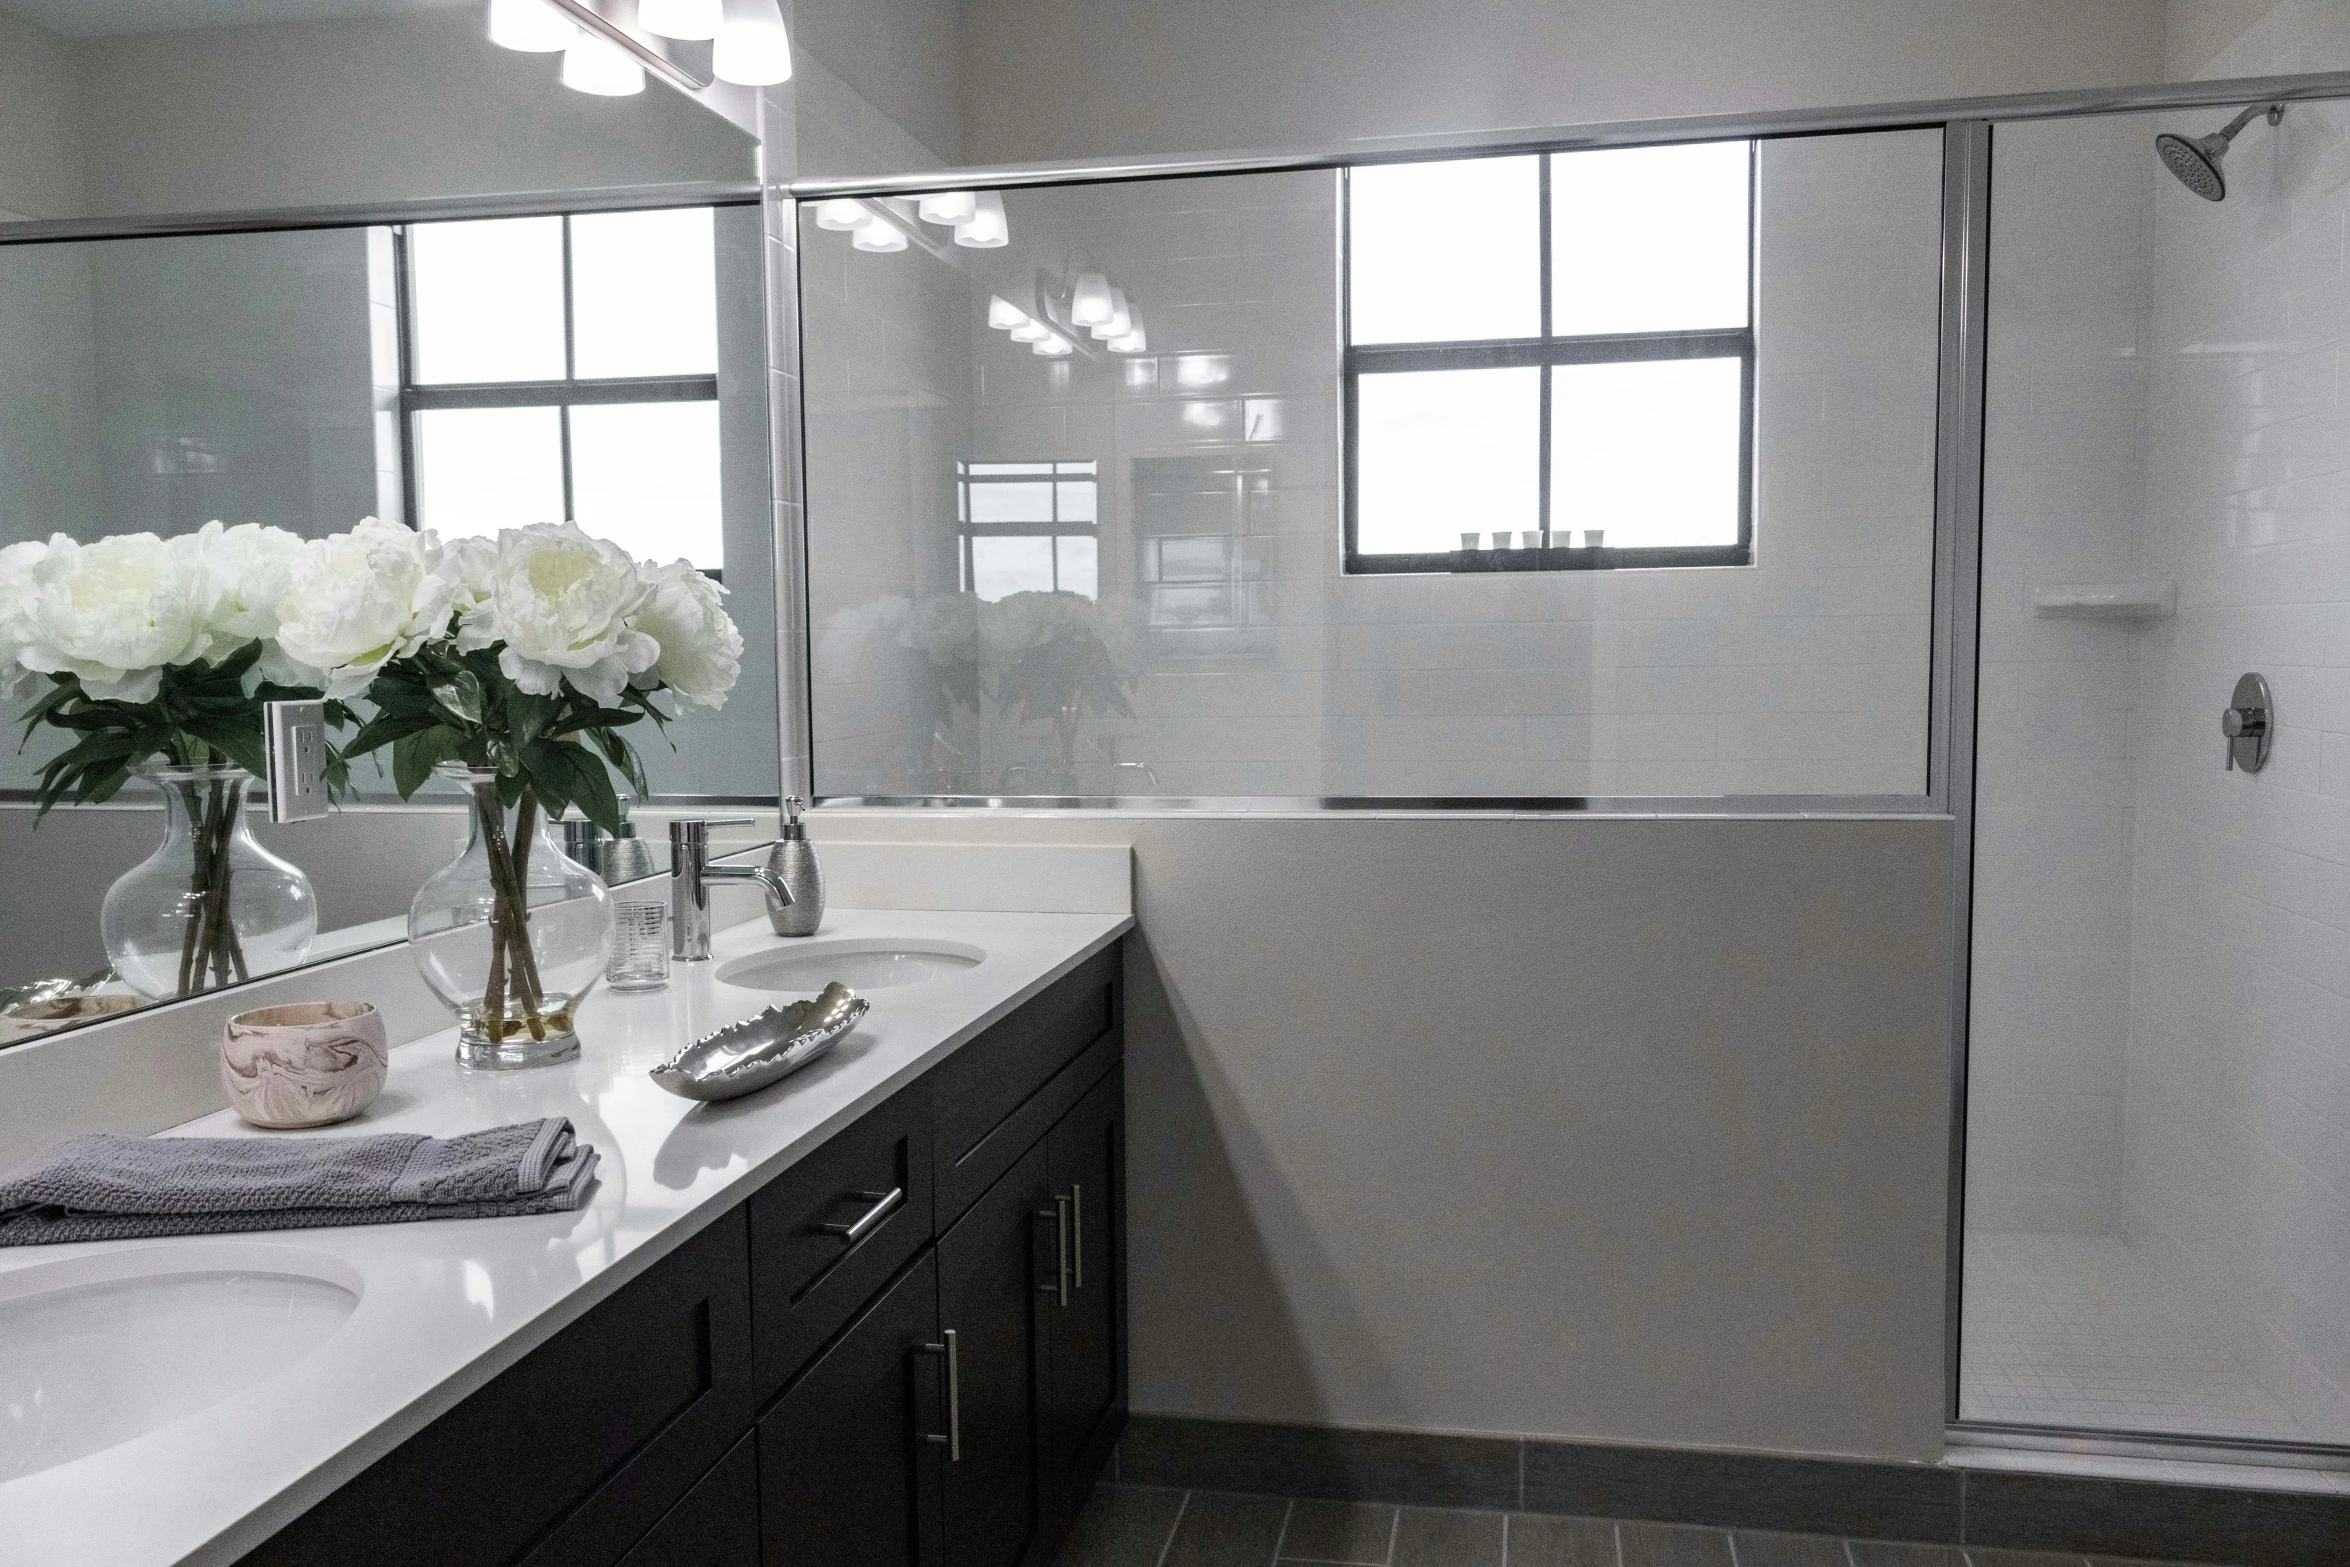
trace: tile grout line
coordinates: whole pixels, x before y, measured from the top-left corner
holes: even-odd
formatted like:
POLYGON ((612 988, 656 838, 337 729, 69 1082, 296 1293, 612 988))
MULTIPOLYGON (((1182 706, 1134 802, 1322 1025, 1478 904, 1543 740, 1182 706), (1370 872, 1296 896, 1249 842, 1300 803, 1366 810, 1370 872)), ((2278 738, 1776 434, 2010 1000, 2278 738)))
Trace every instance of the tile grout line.
POLYGON ((1517 1440, 1516 1509, 1522 1511, 1526 1508, 1526 1482, 1528 1439, 1522 1437, 1517 1440))
POLYGON ((1621 1539, 1622 1525, 1620 1521, 1614 1521, 1610 1525, 1611 1542, 1614 1548, 1615 1562, 1615 1567, 1622 1567, 1623 1561, 1623 1551, 1621 1539))
POLYGON ((1509 1553, 1509 1537, 1512 1514, 1508 1511, 1504 1511, 1502 1518, 1503 1529, 1502 1534, 1502 1544, 1501 1567, 1508 1567, 1509 1553))
POLYGON ((1284 1519, 1271 1556, 1269 1560, 1270 1564, 1279 1564, 1290 1525, 1293 1519, 1296 1502, 1294 1498, 1288 1500, 1285 1505, 1284 1519))
POLYGON ((1403 1506, 1397 1505, 1391 1517, 1391 1527, 1384 1567, 1393 1567, 1394 1559, 1400 1532, 1400 1523, 1403 1506))
POLYGON ((1164 1567, 1193 1493, 1186 1489, 1179 1502, 1178 1510, 1160 1551, 1152 1567, 1164 1567))

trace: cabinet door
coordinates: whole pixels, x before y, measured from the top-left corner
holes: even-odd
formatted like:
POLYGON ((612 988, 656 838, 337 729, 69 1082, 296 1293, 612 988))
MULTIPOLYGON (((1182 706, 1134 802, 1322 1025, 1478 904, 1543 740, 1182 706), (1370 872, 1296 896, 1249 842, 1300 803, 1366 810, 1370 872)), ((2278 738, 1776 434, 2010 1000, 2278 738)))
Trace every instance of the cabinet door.
POLYGON ((1046 1425, 1050 1495, 1060 1503, 1059 1515, 1072 1515, 1105 1457, 1124 1405, 1125 1322, 1123 1236, 1124 1198, 1122 1069, 1113 1069, 1057 1124, 1049 1139, 1053 1203, 1068 1210, 1070 1270, 1065 1306, 1057 1282, 1048 1318, 1048 1410, 1046 1425))
POLYGON ((753 1436, 745 1434, 731 1451, 622 1560, 618 1567, 760 1567, 758 1480, 753 1436))
POLYGON ((923 1539, 939 1520, 938 1486, 946 1448, 925 1438, 944 1433, 937 1325, 938 1267, 929 1253, 910 1267, 812 1363, 759 1422, 758 1443, 765 1567, 912 1567, 937 1561, 936 1547, 923 1539))
POLYGON ((959 1418, 959 1450, 946 1465, 944 1538, 946 1567, 1014 1567, 1040 1533, 1038 1438, 1040 1381, 1043 1371, 1043 1313, 1052 1306, 1040 1289, 1040 1254, 1051 1256, 1054 1218, 1047 1147, 1041 1141, 989 1188, 937 1244, 941 1329, 955 1332, 954 1400, 959 1418))

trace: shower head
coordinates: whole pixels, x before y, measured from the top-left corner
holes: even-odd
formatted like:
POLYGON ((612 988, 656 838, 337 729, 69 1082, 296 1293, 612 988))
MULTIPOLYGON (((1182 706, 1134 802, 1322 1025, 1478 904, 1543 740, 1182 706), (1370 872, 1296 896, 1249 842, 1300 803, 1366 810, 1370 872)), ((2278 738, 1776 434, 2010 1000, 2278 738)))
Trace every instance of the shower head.
POLYGON ((2221 164, 2235 136, 2255 117, 2265 113, 2272 127, 2280 121, 2285 107, 2281 104, 2249 106, 2218 132, 2197 139, 2166 132, 2156 136, 2156 150, 2166 168, 2192 193, 2214 203, 2223 200, 2227 191, 2221 164))

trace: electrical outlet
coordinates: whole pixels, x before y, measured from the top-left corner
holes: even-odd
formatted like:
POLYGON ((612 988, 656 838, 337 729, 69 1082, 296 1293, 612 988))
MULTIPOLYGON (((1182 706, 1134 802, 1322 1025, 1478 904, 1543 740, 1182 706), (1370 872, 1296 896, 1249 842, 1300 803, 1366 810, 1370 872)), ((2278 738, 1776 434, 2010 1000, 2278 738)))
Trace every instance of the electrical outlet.
POLYGON ((326 759, 325 704, 320 701, 274 701, 264 704, 268 775, 267 782, 271 821, 281 823, 321 819, 330 814, 322 777, 326 759))

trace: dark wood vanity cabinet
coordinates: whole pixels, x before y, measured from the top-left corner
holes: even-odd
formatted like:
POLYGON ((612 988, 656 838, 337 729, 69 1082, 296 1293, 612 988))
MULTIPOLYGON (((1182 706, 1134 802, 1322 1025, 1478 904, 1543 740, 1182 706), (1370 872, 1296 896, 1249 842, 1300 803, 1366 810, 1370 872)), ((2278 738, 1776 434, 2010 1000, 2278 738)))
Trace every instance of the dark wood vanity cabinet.
POLYGON ((1126 1405, 1122 1007, 1119 947, 1112 945, 871 1111, 248 1555, 248 1564, 495 1564, 499 1567, 1029 1567, 1050 1561, 1118 1437, 1126 1405))

